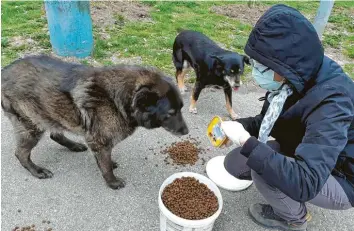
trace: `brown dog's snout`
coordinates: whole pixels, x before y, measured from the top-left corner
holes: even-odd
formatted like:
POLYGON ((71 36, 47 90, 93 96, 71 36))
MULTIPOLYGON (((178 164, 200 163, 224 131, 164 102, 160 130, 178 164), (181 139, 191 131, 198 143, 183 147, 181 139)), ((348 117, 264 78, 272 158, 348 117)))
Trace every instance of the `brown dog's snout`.
POLYGON ((182 116, 181 114, 180 116, 179 123, 179 127, 175 130, 175 134, 178 135, 182 135, 180 136, 187 135, 189 132, 189 130, 187 125, 182 116))
POLYGON ((187 126, 185 126, 187 125, 183 126, 176 132, 179 134, 183 135, 187 135, 189 132, 189 130, 187 126))
POLYGON ((187 125, 183 117, 181 111, 174 116, 172 116, 162 124, 162 127, 166 129, 168 131, 177 136, 181 136, 185 135, 189 133, 189 130, 187 125))

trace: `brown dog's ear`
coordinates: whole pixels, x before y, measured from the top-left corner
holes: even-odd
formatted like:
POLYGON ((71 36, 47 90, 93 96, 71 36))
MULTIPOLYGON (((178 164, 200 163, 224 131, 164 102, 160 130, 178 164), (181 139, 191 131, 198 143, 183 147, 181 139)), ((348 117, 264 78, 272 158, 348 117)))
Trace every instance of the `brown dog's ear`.
POLYGON ((249 57, 248 57, 244 55, 242 55, 243 57, 243 62, 249 65, 251 65, 249 57))
POLYGON ((155 92, 151 90, 146 86, 145 86, 138 88, 135 92, 135 94, 133 98, 132 106, 133 110, 135 108, 144 109, 148 107, 156 104, 159 98, 158 94, 155 92))

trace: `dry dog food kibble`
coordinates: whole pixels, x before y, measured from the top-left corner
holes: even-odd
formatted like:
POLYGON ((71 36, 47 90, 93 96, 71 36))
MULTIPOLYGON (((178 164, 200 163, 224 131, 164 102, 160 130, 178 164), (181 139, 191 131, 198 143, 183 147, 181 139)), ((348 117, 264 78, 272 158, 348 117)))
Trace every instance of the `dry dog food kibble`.
MULTIPOLYGON (((51 231, 54 230, 50 227, 46 228, 45 226, 43 230, 43 227, 39 228, 41 227, 36 227, 36 225, 34 224, 30 225, 21 227, 17 226, 11 230, 14 231, 34 231, 38 230, 45 231, 51 231)), ((45 224, 50 224, 50 221, 43 220, 42 223, 45 224)))
POLYGON ((175 164, 181 165, 185 165, 188 164, 193 165, 198 161, 198 157, 199 153, 201 153, 205 151, 197 146, 201 143, 196 141, 196 139, 192 138, 189 140, 172 143, 173 144, 160 152, 163 154, 169 154, 169 156, 175 164))
POLYGON ((213 215, 218 209, 218 202, 217 198, 213 192, 204 184, 192 177, 183 177, 175 180, 165 188, 162 194, 162 200, 164 204, 171 212, 179 217, 186 219, 193 220, 197 220, 204 219, 213 215))

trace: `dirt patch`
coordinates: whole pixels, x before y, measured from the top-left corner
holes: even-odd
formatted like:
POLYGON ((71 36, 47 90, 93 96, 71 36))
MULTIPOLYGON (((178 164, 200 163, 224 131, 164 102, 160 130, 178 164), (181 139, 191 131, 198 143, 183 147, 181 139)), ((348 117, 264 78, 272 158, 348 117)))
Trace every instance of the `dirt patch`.
POLYGON ((10 46, 15 47, 20 47, 26 45, 35 45, 37 44, 36 41, 30 38, 26 38, 21 36, 15 36, 10 39, 10 43, 9 41, 10 46))
POLYGON ((326 47, 325 50, 325 55, 337 62, 339 65, 344 66, 346 64, 353 63, 353 61, 348 58, 343 54, 342 49, 338 49, 329 47, 326 47))
MULTIPOLYGON (((212 12, 230 17, 239 20, 240 22, 254 26, 258 20, 271 6, 260 5, 256 3, 254 6, 249 6, 245 4, 235 4, 220 6, 213 6, 211 9, 212 12)), ((307 19, 312 20, 314 20, 313 19, 315 15, 313 14, 304 14, 307 19)))
MULTIPOLYGON (((240 22, 254 26, 258 20, 265 12, 271 6, 259 5, 257 4, 251 7, 246 4, 229 4, 231 5, 217 6, 213 6, 211 9, 212 12, 230 17, 239 20, 240 22)), ((344 55, 342 49, 333 48, 328 46, 325 50, 325 54, 332 59, 336 61, 340 65, 344 65, 352 62, 344 55)), ((348 32, 344 32, 338 31, 337 26, 332 23, 328 23, 325 30, 326 34, 343 34, 348 35, 348 32)), ((308 20, 313 21, 315 14, 304 14, 308 20)))
POLYGON ((114 64, 123 64, 136 65, 140 65, 144 62, 143 61, 141 56, 125 58, 119 57, 121 55, 118 53, 116 53, 111 56, 111 62, 114 64))
POLYGON ((149 15, 150 7, 146 5, 137 2, 131 1, 100 1, 98 2, 94 1, 91 5, 91 13, 93 24, 100 27, 104 27, 112 25, 117 25, 124 24, 125 21, 136 21, 151 22, 152 20, 149 15))
POLYGON ((215 13, 227 16, 231 18, 234 18, 238 20, 243 23, 248 24, 255 25, 258 20, 263 14, 270 6, 259 5, 252 7, 247 6, 249 5, 243 4, 231 4, 229 5, 219 6, 215 6, 211 7, 211 11, 215 13))

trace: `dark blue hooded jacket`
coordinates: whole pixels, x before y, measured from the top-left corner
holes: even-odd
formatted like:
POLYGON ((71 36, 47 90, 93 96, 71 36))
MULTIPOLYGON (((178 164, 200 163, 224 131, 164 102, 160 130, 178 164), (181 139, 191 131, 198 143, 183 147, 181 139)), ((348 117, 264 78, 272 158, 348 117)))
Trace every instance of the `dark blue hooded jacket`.
POLYGON ((354 207, 354 83, 343 71, 337 63, 325 56, 323 48, 314 27, 301 13, 294 9, 284 5, 274 5, 258 21, 251 33, 245 48, 245 53, 257 61, 268 67, 286 79, 294 89, 294 94, 288 98, 281 113, 272 130, 271 135, 280 143, 282 155, 276 152, 267 145, 259 142, 257 138, 261 122, 269 104, 266 99, 261 114, 255 117, 245 118, 238 120, 252 136, 245 144, 240 152, 248 158, 247 164, 260 175, 270 184, 278 188, 294 200, 304 202, 311 200, 318 194, 331 174, 339 181, 354 207), (290 161, 283 154, 294 157, 296 161, 290 161))

